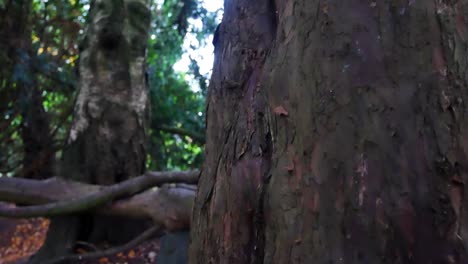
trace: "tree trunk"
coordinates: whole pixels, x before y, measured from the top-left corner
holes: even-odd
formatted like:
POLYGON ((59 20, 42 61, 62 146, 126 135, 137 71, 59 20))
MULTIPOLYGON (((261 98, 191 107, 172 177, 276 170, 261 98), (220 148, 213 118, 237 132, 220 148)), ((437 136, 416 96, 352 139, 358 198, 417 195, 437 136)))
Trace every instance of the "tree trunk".
POLYGON ((467 79, 468 1, 340 1, 294 0, 258 1, 236 0, 225 2, 225 14, 215 39, 215 63, 208 97, 206 158, 193 211, 190 256, 192 263, 467 263, 468 231, 466 182, 468 175, 468 125, 466 121, 467 79))
MULTIPOLYGON (((0 36, 4 40, 1 57, 5 60, 2 71, 2 77, 6 80, 14 80, 4 89, 10 91, 17 91, 16 103, 15 107, 8 107, 10 113, 5 115, 11 115, 17 107, 21 115, 21 121, 20 132, 23 148, 22 168, 19 174, 20 177, 32 179, 41 179, 45 174, 49 176, 53 174, 55 152, 53 149, 52 139, 49 133, 50 126, 49 117, 42 106, 43 100, 41 92, 37 86, 35 75, 32 70, 33 59, 31 45, 31 20, 32 0, 5 1, 5 12, 0 20, 0 36)), ((3 96, 8 95, 5 92, 3 96)))
POLYGON ((38 86, 35 74, 33 71, 33 57, 31 34, 31 21, 32 0, 20 0, 13 3, 11 13, 18 15, 12 19, 11 27, 11 31, 18 36, 12 36, 10 46, 11 52, 15 57, 14 61, 15 63, 14 67, 24 69, 24 73, 23 80, 16 83, 16 86, 19 91, 18 103, 21 105, 20 110, 22 116, 20 130, 23 147, 23 154, 22 169, 18 177, 33 179, 41 179, 54 174, 55 152, 52 137, 50 133, 50 122, 49 117, 44 108, 42 93, 38 86))
POLYGON ((54 174, 55 153, 55 149, 50 131, 50 126, 49 117, 43 106, 43 99, 41 92, 35 84, 28 86, 24 85, 20 85, 26 94, 22 94, 26 106, 22 114, 21 135, 23 142, 24 153, 22 170, 19 176, 23 178, 34 179, 43 179, 54 174))
MULTIPOLYGON (((87 30, 80 45, 80 91, 75 105, 74 120, 70 131, 68 145, 64 151, 60 175, 68 175, 67 178, 94 184, 107 185, 140 175, 144 172, 146 156, 145 149, 145 130, 148 117, 148 95, 145 71, 146 42, 150 23, 150 15, 147 1, 141 0, 94 0, 91 4, 87 30)), ((51 226, 44 247, 36 256, 37 263, 71 250, 62 246, 73 246, 75 240, 115 240, 119 242, 135 232, 130 225, 121 225, 124 221, 112 218, 112 224, 106 219, 99 217, 86 218, 66 217, 52 220, 51 226), (66 236, 62 232, 69 232, 66 236), (63 248, 59 252, 56 248, 63 248), (116 226, 120 231, 115 231, 116 226)))

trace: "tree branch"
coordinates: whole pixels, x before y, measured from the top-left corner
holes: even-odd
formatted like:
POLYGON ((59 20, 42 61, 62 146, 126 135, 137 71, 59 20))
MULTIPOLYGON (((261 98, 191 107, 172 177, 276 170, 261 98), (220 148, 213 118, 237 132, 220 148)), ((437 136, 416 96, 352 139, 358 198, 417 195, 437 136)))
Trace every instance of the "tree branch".
MULTIPOLYGON (((73 182, 57 179, 47 182, 47 179, 44 185, 54 185, 55 189, 60 188, 65 191, 66 201, 61 201, 64 197, 55 192, 55 197, 47 197, 47 190, 44 194, 45 190, 39 191, 37 188, 31 192, 30 191, 34 186, 41 185, 40 181, 22 179, 4 178, 0 178, 0 200, 15 202, 19 202, 24 204, 40 204, 40 205, 10 208, 0 207, 0 216, 16 218, 33 217, 43 216, 48 217, 76 213, 85 211, 103 205, 108 202, 124 196, 130 196, 152 187, 161 185, 165 183, 197 183, 199 171, 189 171, 187 172, 150 172, 138 177, 110 186, 99 186, 73 182), (53 201, 53 203, 41 204, 41 203, 53 201), (30 200, 35 198, 39 198, 36 200, 30 200)), ((115 211, 120 208, 115 206, 115 211)), ((158 196, 162 193, 156 193, 158 196)), ((122 208, 122 202, 119 207, 122 208)))

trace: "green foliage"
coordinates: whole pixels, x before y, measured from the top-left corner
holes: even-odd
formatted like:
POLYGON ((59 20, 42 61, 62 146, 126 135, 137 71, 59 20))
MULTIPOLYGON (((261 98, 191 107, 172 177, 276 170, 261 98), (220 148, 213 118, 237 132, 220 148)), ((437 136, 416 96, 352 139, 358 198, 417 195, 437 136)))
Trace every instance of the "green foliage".
POLYGON ((0 60, 4 66, 0 71, 1 80, 0 91, 1 104, 0 111, 0 126, 4 128, 0 130, 0 147, 4 150, 0 156, 0 169, 2 173, 11 172, 17 172, 21 165, 25 147, 23 146, 24 128, 31 125, 30 120, 38 114, 34 111, 43 104, 47 113, 43 122, 50 125, 50 136, 56 144, 45 146, 51 150, 62 147, 66 136, 67 122, 63 122, 63 112, 71 113, 77 77, 75 73, 75 62, 78 57, 76 39, 81 28, 80 21, 84 13, 83 5, 74 1, 2 0, 0 14, 0 33, 2 40, 0 51, 0 60), (43 94, 44 97, 38 100, 35 94, 43 94))
MULTIPOLYGON (((153 32, 149 41, 148 60, 148 66, 152 111, 152 118, 150 135, 148 164, 151 169, 184 169, 196 167, 200 167, 202 160, 202 150, 203 144, 190 135, 184 134, 174 134, 162 128, 168 127, 185 129, 203 137, 204 133, 204 112, 205 102, 204 102, 206 86, 194 87, 195 83, 189 83, 186 79, 194 79, 206 84, 206 77, 193 70, 186 73, 178 73, 174 71, 173 66, 180 58, 184 51, 182 47, 185 35, 195 35, 201 45, 190 48, 197 49, 206 44, 205 39, 214 32, 217 13, 208 12, 199 2, 189 0, 184 1, 174 0, 166 0, 162 5, 154 7, 157 14, 152 25, 153 32), (188 22, 197 19, 205 22, 202 28, 192 27, 188 22)), ((193 61, 195 70, 197 62, 193 61)))
MULTIPOLYGON (((49 147, 59 154, 64 145, 72 118, 73 106, 78 81, 77 70, 79 37, 82 32, 91 0, 0 0, 0 38, 10 40, 0 44, 0 60, 4 66, 0 71, 0 146, 2 150, 0 157, 0 174, 17 171, 21 166, 24 148, 20 132, 29 118, 33 91, 38 89, 42 106, 46 113, 53 145, 49 147), (13 37, 18 26, 10 26, 12 21, 19 22, 27 33, 21 40, 28 45, 17 46, 13 37)), ((151 125, 148 132, 149 137, 147 165, 151 169, 185 169, 201 166, 204 129, 204 104, 207 76, 200 73, 197 61, 192 60, 189 71, 183 73, 175 72, 173 66, 187 50, 183 49, 184 38, 189 35, 199 40, 199 45, 191 46, 190 49, 197 49, 206 44, 207 37, 215 31, 217 13, 209 12, 196 0, 154 0, 151 6, 152 19, 148 50, 148 72, 151 100, 151 125), (195 27, 190 24, 194 21, 202 21, 204 27, 195 27), (179 131, 189 131, 184 134, 179 131)))

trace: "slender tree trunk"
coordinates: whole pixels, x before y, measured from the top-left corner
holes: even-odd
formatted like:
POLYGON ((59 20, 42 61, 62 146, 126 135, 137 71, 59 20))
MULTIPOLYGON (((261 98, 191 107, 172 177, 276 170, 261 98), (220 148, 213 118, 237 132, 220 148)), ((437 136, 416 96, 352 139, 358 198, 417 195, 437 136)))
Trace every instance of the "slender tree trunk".
POLYGON ((23 142, 24 155, 23 160, 23 167, 19 176, 24 178, 33 179, 42 179, 54 175, 55 154, 55 150, 50 132, 50 126, 49 117, 43 106, 43 98, 40 91, 36 85, 28 86, 23 84, 22 87, 27 94, 23 94, 26 107, 23 111, 22 117, 21 134, 23 142))
POLYGON ((18 91, 17 102, 16 106, 21 114, 21 120, 20 133, 23 145, 23 154, 22 169, 19 175, 21 177, 35 179, 41 179, 45 175, 49 176, 53 174, 54 162, 54 153, 52 143, 52 139, 49 133, 50 125, 49 118, 42 105, 43 101, 41 93, 36 83, 35 75, 31 69, 33 61, 31 46, 31 19, 32 0, 17 0, 15 1, 6 1, 5 6, 5 14, 2 14, 0 33, 1 37, 5 40, 2 53, 6 62, 2 71, 5 79, 13 80, 10 86, 5 89, 18 91))
MULTIPOLYGON (((146 43, 150 20, 149 9, 145 0, 94 0, 91 4, 87 30, 80 46, 80 91, 75 106, 74 119, 69 138, 68 145, 64 151, 60 175, 67 175, 71 179, 96 184, 107 185, 140 175, 144 172, 146 155, 145 150, 145 130, 148 118, 148 95, 145 71, 146 43)), ((39 263, 44 260, 64 253, 72 247, 76 239, 90 241, 119 239, 131 232, 131 225, 124 225, 122 220, 114 219, 110 222, 100 217, 64 217, 53 219, 45 244, 34 260, 39 263)))
POLYGON ((192 226, 191 263, 467 263, 468 234, 466 182, 468 175, 468 125, 466 120, 467 80, 468 1, 339 1, 291 0, 257 1, 236 0, 225 2, 225 14, 216 39, 216 59, 208 100, 208 125, 205 163, 194 208, 192 226))
POLYGON ((24 69, 24 75, 22 80, 16 82, 16 87, 19 91, 18 101, 20 108, 22 120, 20 128, 20 133, 23 145, 23 154, 22 169, 19 175, 21 177, 31 179, 43 179, 54 174, 55 152, 52 137, 50 133, 50 122, 49 117, 43 106, 43 99, 41 90, 38 86, 35 74, 33 70, 34 56, 32 49, 31 30, 31 21, 32 0, 21 0, 12 2, 12 14, 15 15, 10 29, 13 34, 10 45, 11 55, 13 55, 14 68, 18 69, 18 67, 24 69))

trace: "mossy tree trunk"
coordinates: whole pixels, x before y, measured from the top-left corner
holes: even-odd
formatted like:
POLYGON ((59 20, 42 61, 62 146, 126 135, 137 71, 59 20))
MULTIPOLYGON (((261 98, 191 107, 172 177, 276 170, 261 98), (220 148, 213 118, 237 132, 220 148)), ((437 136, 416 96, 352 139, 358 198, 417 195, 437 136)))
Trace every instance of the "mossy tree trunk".
MULTIPOLYGON (((65 175, 70 179, 94 184, 107 185, 140 175, 144 172, 146 156, 145 147, 146 140, 145 131, 147 124, 149 106, 145 64, 147 36, 150 24, 150 14, 147 0, 96 0, 91 2, 87 28, 80 46, 80 61, 79 65, 80 81, 78 98, 75 104, 74 119, 67 146, 64 152, 59 175, 65 175)), ((122 225, 123 221, 104 219, 97 217, 63 217, 53 219, 45 245, 33 260, 39 263, 45 259, 65 253, 72 248, 76 239, 87 241, 110 240, 114 239, 119 240, 127 233, 126 228, 132 225, 122 225)))
POLYGON ((215 39, 215 62, 208 100, 206 157, 193 212, 190 258, 193 263, 466 263, 468 259, 468 202, 465 183, 468 179, 468 130, 466 102, 468 98, 468 1, 374 1, 262 0, 258 1, 234 0, 225 2, 225 14, 215 39))

